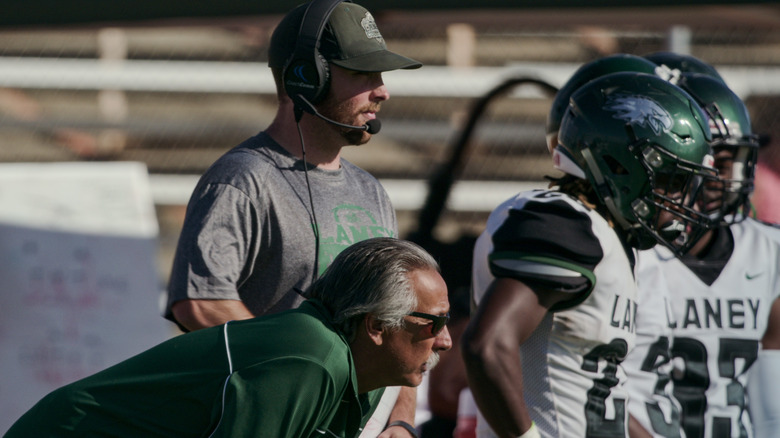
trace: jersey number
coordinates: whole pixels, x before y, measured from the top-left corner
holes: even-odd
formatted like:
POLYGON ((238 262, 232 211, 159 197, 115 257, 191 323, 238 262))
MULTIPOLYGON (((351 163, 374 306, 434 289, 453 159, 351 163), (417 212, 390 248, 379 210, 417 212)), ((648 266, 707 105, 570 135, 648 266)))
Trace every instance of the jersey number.
POLYGON ((593 373, 598 372, 599 361, 604 360, 606 364, 603 370, 603 377, 594 380, 594 385, 587 393, 588 400, 585 407, 587 423, 587 438, 622 438, 626 436, 626 401, 621 399, 613 399, 614 413, 614 419, 606 419, 606 399, 611 394, 611 389, 619 383, 617 376, 618 365, 625 357, 628 350, 626 340, 616 339, 607 344, 601 345, 595 348, 583 357, 582 370, 593 373))
MULTIPOLYGON (((707 365, 707 350, 704 344, 695 339, 680 337, 674 340, 672 355, 683 360, 685 364, 683 375, 674 379, 674 395, 681 403, 683 414, 683 425, 687 438, 703 438, 705 434, 704 416, 707 406, 706 391, 711 383, 707 365)), ((745 387, 737 380, 736 360, 744 359, 744 370, 748 369, 758 357, 758 341, 753 340, 725 338, 720 340, 718 359, 719 377, 730 380, 726 389, 727 405, 739 407, 739 419, 745 414, 746 406, 745 387)), ((711 438, 731 437, 731 419, 726 417, 713 417, 711 438)), ((738 421, 740 437, 747 438, 748 434, 742 422, 738 421)))
MULTIPOLYGON (((641 366, 641 370, 648 373, 656 373, 658 376, 654 390, 654 394, 666 398, 668 397, 666 390, 671 378, 666 374, 658 372, 658 368, 669 363, 670 359, 669 351, 670 351, 669 339, 665 336, 660 336, 658 340, 649 347, 647 355, 641 366)), ((671 405, 671 417, 670 422, 666 421, 664 414, 662 410, 657 402, 651 403, 646 403, 648 416, 654 432, 662 436, 669 438, 680 438, 680 413, 676 405, 671 405)))

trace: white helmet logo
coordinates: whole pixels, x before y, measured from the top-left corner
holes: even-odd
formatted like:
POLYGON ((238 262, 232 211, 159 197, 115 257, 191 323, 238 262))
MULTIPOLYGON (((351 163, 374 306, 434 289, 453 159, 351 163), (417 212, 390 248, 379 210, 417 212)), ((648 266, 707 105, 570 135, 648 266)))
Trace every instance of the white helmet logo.
POLYGON ((608 97, 604 109, 615 113, 613 117, 633 125, 645 127, 651 129, 656 136, 670 131, 674 123, 672 116, 662 106, 652 99, 646 96, 634 95, 617 94, 608 97))

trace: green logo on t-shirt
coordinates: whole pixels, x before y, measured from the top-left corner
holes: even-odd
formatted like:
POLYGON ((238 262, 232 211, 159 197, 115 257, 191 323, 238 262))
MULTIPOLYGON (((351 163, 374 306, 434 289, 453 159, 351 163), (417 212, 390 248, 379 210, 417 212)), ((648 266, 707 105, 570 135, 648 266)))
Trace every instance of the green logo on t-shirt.
POLYGON ((377 222, 373 214, 368 210, 360 206, 344 204, 332 209, 334 229, 324 229, 320 226, 319 259, 319 274, 323 273, 337 255, 347 247, 353 243, 375 237, 395 237, 395 230, 386 228, 377 222))

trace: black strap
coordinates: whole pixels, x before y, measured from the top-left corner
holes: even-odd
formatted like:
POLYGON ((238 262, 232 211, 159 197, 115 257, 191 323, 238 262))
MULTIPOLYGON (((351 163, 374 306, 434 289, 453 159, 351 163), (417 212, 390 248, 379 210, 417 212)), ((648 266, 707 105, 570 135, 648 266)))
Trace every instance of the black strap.
POLYGON ((385 429, 396 426, 398 426, 402 427, 408 431, 410 435, 414 438, 419 438, 416 429, 410 424, 404 421, 395 421, 388 424, 388 425, 385 429))

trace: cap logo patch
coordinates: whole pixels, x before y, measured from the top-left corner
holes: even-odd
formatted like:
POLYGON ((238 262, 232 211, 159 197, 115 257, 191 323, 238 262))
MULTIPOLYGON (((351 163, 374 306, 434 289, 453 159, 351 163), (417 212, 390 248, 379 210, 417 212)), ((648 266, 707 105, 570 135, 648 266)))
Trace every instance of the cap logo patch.
POLYGON ((367 38, 374 38, 382 41, 383 38, 379 31, 378 27, 375 21, 373 16, 367 11, 365 15, 361 21, 361 25, 366 33, 367 38))
POLYGON ((662 106, 652 99, 646 96, 636 95, 616 94, 608 97, 606 103, 603 108, 608 111, 614 112, 613 118, 621 120, 632 125, 639 126, 651 129, 656 136, 670 131, 674 122, 672 116, 662 106))

